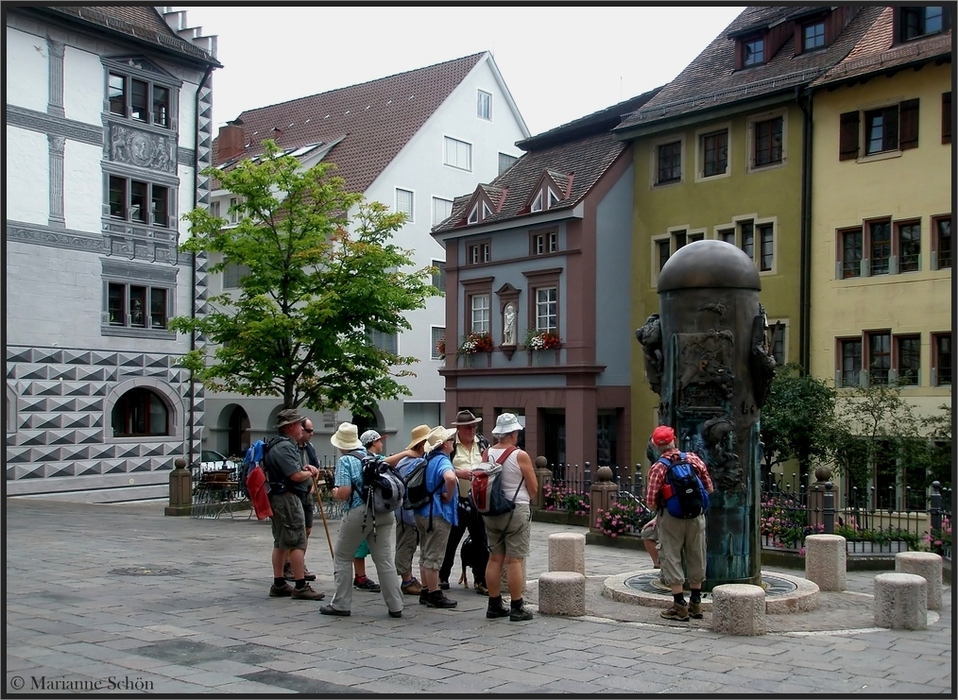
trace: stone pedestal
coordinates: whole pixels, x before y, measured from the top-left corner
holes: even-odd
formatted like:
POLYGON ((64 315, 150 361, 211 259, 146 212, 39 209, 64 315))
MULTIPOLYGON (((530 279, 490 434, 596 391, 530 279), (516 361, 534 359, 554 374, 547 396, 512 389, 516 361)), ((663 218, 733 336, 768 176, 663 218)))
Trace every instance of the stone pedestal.
POLYGON ((192 478, 191 471, 186 468, 186 460, 181 457, 174 461, 174 468, 170 475, 169 484, 169 504, 164 510, 164 516, 190 516, 192 512, 192 478))
POLYGON ((547 459, 543 456, 538 456, 535 460, 535 473, 538 485, 538 490, 533 502, 534 507, 538 509, 544 509, 545 505, 545 498, 546 486, 551 484, 552 478, 552 472, 547 467, 547 459))
POLYGON ((550 572, 559 571, 572 571, 585 575, 585 535, 574 533, 556 533, 548 536, 548 566, 550 572))
POLYGON ((846 540, 843 536, 822 534, 806 536, 805 541, 805 569, 806 579, 817 584, 822 591, 844 591, 846 584, 846 540))
POLYGON ((874 622, 876 626, 897 629, 919 630, 927 628, 927 581, 920 575, 904 573, 885 573, 874 576, 874 622))
POLYGON ((556 615, 580 616, 585 614, 585 575, 576 572, 564 571, 550 571, 541 575, 538 582, 539 612, 543 614, 556 615))
POLYGON ((613 471, 607 466, 597 468, 595 479, 590 488, 590 531, 597 534, 601 534, 601 529, 596 527, 597 514, 599 510, 608 511, 617 500, 618 485, 612 481, 613 471))
POLYGON ((896 553, 895 560, 895 568, 896 572, 919 575, 925 579, 927 586, 927 610, 940 610, 942 606, 942 559, 940 555, 929 552, 909 552, 896 553))
POLYGON ((760 586, 745 584, 724 584, 715 587, 712 592, 712 630, 717 633, 740 636, 757 636, 766 634, 766 611, 765 590, 760 586))

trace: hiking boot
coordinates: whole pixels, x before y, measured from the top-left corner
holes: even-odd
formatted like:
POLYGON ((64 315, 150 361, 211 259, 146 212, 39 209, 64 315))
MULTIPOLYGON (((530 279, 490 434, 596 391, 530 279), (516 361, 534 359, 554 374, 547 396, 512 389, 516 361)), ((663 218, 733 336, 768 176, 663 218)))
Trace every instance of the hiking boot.
POLYGON ((393 618, 401 618, 402 616, 402 610, 397 610, 399 611, 388 611, 389 616, 393 618))
POLYGON ((420 582, 414 577, 410 581, 401 583, 401 589, 403 594, 418 595, 422 592, 422 587, 420 582))
POLYGON ((476 582, 474 586, 477 594, 485 596, 489 595, 488 587, 483 583, 476 582))
POLYGON ((458 605, 458 601, 452 600, 445 596, 442 590, 429 591, 426 603, 427 607, 436 608, 453 608, 458 605))
POLYGON ((700 602, 691 601, 688 606, 688 612, 690 617, 696 619, 703 619, 703 615, 701 606, 700 602))
POLYGON ((487 605, 486 618, 493 619, 510 616, 510 610, 503 605, 501 596, 490 597, 487 605))
POLYGON ((325 594, 317 591, 313 590, 309 584, 306 584, 303 588, 299 589, 294 588, 290 596, 295 599, 312 600, 321 600, 325 598, 325 594))
POLYGON ((440 580, 439 585, 439 589, 442 590, 448 590, 450 589, 450 585, 448 581, 444 581, 440 580))
POLYGON ((331 605, 326 605, 320 608, 320 613, 324 615, 339 616, 350 616, 352 611, 346 610, 342 610, 336 609, 331 605))
POLYGON ((381 592, 381 586, 371 579, 367 577, 360 583, 354 578, 354 587, 359 590, 364 590, 372 592, 381 592))
POLYGON ((270 586, 269 597, 288 597, 292 594, 294 587, 288 584, 283 587, 278 587, 274 584, 270 586))
MULTIPOLYGON (((284 567, 283 576, 286 580, 291 581, 296 581, 295 577, 292 572, 291 567, 288 562, 284 567)), ((304 567, 304 577, 306 581, 315 581, 317 576, 304 567)))
POLYGON ((428 605, 429 590, 422 586, 419 596, 419 604, 424 605, 428 605))
POLYGON ((671 607, 666 610, 661 612, 660 614, 662 618, 684 622, 689 620, 689 609, 687 605, 680 605, 673 603, 671 607))
POLYGON ((524 608, 522 599, 511 602, 511 608, 509 617, 510 621, 524 621, 533 619, 533 613, 524 608))

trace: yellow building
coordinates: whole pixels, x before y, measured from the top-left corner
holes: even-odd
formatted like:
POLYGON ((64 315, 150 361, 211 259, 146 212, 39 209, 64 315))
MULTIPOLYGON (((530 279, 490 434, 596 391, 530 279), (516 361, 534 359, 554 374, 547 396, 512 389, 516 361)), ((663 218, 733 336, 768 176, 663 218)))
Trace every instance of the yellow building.
POLYGON ((919 415, 929 415, 944 403, 951 404, 952 362, 952 155, 951 134, 952 38, 947 8, 910 6, 884 9, 846 58, 813 84, 811 299, 810 370, 815 377, 833 379, 836 387, 901 383, 903 397, 912 402, 919 415))
MULTIPOLYGON (((751 7, 745 10, 673 81, 615 130, 619 137, 633 142, 634 174, 632 323, 641 327, 649 314, 658 312, 657 276, 666 260, 684 244, 704 238, 726 240, 741 248, 755 261, 762 287, 760 299, 774 328, 773 349, 777 361, 808 363, 808 212, 808 157, 811 105, 808 85, 843 60, 881 12, 881 8, 794 7, 751 7)), ((633 461, 644 462, 644 439, 658 423, 658 396, 651 391, 645 375, 640 346, 632 346, 632 402, 633 461)))

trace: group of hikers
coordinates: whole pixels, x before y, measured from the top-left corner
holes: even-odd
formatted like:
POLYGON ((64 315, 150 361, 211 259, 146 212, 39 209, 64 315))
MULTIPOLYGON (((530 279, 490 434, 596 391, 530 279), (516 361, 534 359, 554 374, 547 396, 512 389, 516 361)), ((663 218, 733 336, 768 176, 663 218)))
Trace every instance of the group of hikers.
MULTIPOLYGON (((492 431, 492 444, 477 431, 482 419, 463 409, 449 427, 416 425, 404 450, 384 456, 384 438, 374 429, 361 434, 354 423, 342 422, 329 441, 341 453, 329 484, 333 498, 344 503, 344 511, 333 548, 333 598, 318 611, 327 616, 350 616, 354 589, 381 593, 391 618, 402 618, 404 595, 418 596, 419 604, 438 609, 455 608, 459 602, 446 596, 456 558, 468 566, 473 569, 475 593, 488 597, 486 617, 525 621, 534 616, 523 604, 524 562, 530 553, 531 503, 539 489, 530 454, 517 446, 523 427, 513 413, 500 414, 492 431), (418 467, 426 494, 413 507, 399 508, 377 519, 364 484, 364 466, 374 454, 405 480, 418 467), (499 488, 509 507, 480 513, 473 487, 486 466, 498 465, 499 488), (381 584, 366 576, 365 557, 371 555, 381 584), (501 588, 504 568, 510 607, 504 604, 501 588), (412 569, 416 547, 420 550, 417 579, 412 569), (460 552, 460 540, 469 534, 460 552)), ((677 622, 702 617, 701 590, 705 575, 706 550, 704 513, 712 486, 707 467, 697 455, 679 451, 673 428, 659 425, 649 440, 649 456, 654 459, 647 478, 646 503, 657 515, 642 532, 662 580, 672 590, 673 604, 660 615, 677 622), (687 578, 691 597, 686 602, 682 588, 687 578)), ((268 483, 273 541, 271 596, 322 601, 326 596, 309 585, 316 577, 305 567, 305 554, 312 527, 313 501, 321 473, 311 441, 312 423, 293 408, 278 413, 278 437, 271 440, 262 463, 268 483)))
MULTIPOLYGON (((413 509, 398 508, 387 518, 371 516, 363 485, 365 457, 383 452, 383 437, 373 429, 360 435, 356 424, 342 422, 329 441, 341 454, 336 463, 331 485, 333 498, 345 504, 334 547, 334 590, 331 600, 319 610, 323 615, 350 616, 353 589, 381 592, 390 618, 402 617, 404 595, 418 595, 420 605, 442 609, 454 608, 459 602, 448 597, 449 577, 458 555, 460 542, 467 532, 475 593, 488 597, 486 617, 525 621, 534 616, 523 604, 523 562, 530 552, 531 502, 539 490, 530 455, 517 446, 523 427, 512 412, 498 415, 491 443, 477 432, 482 419, 467 410, 460 411, 451 427, 420 425, 412 429, 407 448, 381 459, 405 478, 415 466, 425 460, 424 484, 429 498, 413 509), (490 462, 500 465, 500 487, 510 505, 508 512, 480 515, 471 492, 477 466, 490 462), (365 575, 365 555, 371 555, 380 581, 378 585, 365 575), (510 607, 505 606, 500 586, 505 568, 510 607), (415 548, 420 550, 418 579, 412 572, 415 548)), ((272 563, 274 580, 268 595, 322 601, 326 596, 309 585, 316 578, 305 567, 305 553, 312 524, 314 490, 321 474, 311 442, 312 423, 293 408, 281 411, 275 426, 280 435, 269 443, 263 462, 269 489, 273 543, 272 563)))

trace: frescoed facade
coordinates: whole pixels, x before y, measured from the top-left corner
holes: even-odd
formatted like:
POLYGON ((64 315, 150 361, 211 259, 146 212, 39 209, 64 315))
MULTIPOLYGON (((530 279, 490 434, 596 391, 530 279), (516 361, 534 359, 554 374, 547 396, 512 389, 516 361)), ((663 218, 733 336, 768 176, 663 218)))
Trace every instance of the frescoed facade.
POLYGON ((191 340, 168 331, 167 320, 178 314, 203 312, 206 261, 178 253, 182 212, 207 203, 207 182, 197 172, 210 163, 210 75, 217 66, 215 39, 186 24, 186 14, 144 6, 51 7, 22 6, 5 8, 6 157, 5 282, 6 327, 5 494, 100 501, 117 501, 166 496, 174 458, 198 458, 203 414, 203 392, 175 362, 190 349, 191 340))

